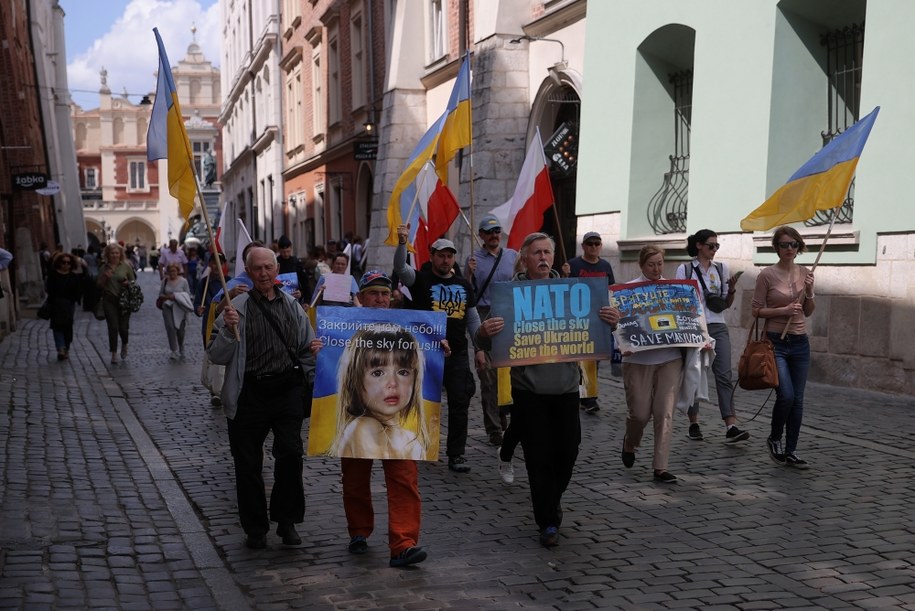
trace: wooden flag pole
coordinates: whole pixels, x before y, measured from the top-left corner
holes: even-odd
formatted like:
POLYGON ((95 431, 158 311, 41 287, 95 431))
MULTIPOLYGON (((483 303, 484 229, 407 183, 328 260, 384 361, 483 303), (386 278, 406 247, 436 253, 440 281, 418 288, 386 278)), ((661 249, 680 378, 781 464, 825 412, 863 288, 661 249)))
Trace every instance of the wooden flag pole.
POLYGON ((564 241, 562 235, 562 227, 561 227, 557 209, 556 208, 555 201, 551 206, 556 224, 557 232, 557 239, 563 263, 567 262, 568 258, 566 254, 566 250, 564 245, 564 241))

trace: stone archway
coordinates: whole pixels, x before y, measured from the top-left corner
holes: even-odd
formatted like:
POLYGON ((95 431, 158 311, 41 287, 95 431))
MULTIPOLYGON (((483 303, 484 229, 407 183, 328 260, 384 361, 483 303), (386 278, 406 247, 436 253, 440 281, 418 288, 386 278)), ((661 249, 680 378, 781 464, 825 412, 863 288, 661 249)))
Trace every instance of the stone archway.
POLYGON ((133 217, 123 221, 115 230, 115 241, 122 241, 127 245, 134 245, 138 244, 148 246, 156 245, 156 234, 154 228, 145 220, 137 217, 133 217))

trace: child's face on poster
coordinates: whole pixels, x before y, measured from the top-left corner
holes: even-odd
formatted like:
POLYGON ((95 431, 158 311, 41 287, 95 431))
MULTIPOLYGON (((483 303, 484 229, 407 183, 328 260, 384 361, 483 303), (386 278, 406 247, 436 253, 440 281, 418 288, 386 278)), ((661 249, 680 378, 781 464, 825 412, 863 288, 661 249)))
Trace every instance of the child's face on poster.
POLYGON ((383 422, 394 419, 411 401, 415 374, 413 369, 398 366, 395 362, 390 364, 367 369, 363 380, 364 402, 370 411, 372 416, 383 422))

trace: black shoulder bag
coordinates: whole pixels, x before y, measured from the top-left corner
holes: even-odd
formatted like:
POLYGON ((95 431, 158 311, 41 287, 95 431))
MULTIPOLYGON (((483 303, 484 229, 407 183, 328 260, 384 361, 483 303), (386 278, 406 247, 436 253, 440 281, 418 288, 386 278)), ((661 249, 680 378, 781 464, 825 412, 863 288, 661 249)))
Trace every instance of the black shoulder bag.
MULTIPOLYGON (((697 277, 702 287, 708 309, 715 313, 720 313, 728 308, 727 300, 719 295, 709 292, 700 269, 691 266, 697 277)), ((723 268, 720 268, 715 264, 721 278, 723 268)), ((723 285, 724 281, 723 276, 721 279, 723 285)))
POLYGON ((295 353, 286 342, 278 324, 271 313, 255 298, 249 296, 249 301, 253 301, 277 335, 280 339, 290 358, 293 364, 293 369, 302 377, 304 391, 303 394, 303 410, 304 418, 310 418, 312 407, 312 402, 313 388, 310 388, 299 360, 295 353))

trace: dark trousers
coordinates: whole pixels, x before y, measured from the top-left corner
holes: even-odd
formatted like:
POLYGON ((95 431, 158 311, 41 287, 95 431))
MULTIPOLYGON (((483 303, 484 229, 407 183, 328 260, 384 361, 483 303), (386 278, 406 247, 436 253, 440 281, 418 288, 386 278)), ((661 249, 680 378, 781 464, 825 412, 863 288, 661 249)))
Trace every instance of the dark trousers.
POLYGON ((108 332, 109 350, 112 353, 117 352, 118 344, 118 337, 120 336, 122 347, 128 345, 129 333, 130 312, 121 313, 118 298, 106 293, 102 297, 103 301, 103 307, 108 332))
POLYGON ((292 375, 283 382, 260 384, 246 377, 239 397, 236 417, 228 420, 229 441, 235 467, 237 500, 242 528, 249 535, 263 535, 270 529, 270 521, 300 523, 304 520, 305 503, 303 480, 303 445, 301 435, 303 420, 303 387, 300 376, 292 375), (274 477, 268 515, 263 472, 264 441, 271 430, 274 437, 272 452, 275 460, 274 477))
POLYGON ((513 390, 512 425, 522 424, 516 432, 520 438, 529 480, 531 499, 536 523, 540 531, 551 526, 559 527, 562 521, 561 499, 570 481, 578 453, 581 436, 579 413, 579 396, 577 392, 560 395, 545 395, 519 390, 513 390), (525 411, 520 423, 515 420, 521 411, 525 411))
POLYGON ((448 457, 456 457, 464 454, 467 436, 469 403, 475 391, 475 382, 469 366, 468 355, 467 351, 460 351, 445 359, 443 377, 443 385, 447 394, 448 408, 448 429, 446 451, 448 457))

